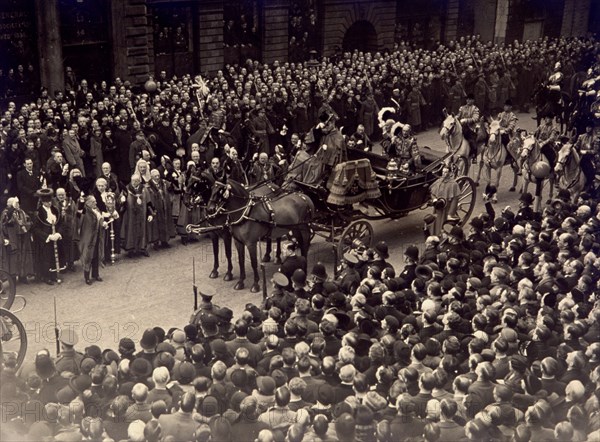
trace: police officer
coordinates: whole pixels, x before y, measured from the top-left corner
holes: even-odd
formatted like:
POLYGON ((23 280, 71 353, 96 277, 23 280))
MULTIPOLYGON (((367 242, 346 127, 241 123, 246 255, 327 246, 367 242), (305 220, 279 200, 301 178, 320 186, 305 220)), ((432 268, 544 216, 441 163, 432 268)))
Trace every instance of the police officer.
POLYGON ((338 273, 335 279, 335 282, 344 293, 354 293, 360 284, 361 280, 360 274, 355 267, 359 262, 358 256, 351 252, 345 252, 341 261, 338 273))
POLYGON ((291 280, 295 270, 298 269, 302 269, 306 274, 307 268, 307 262, 306 258, 302 256, 297 254, 298 245, 295 240, 289 240, 283 243, 282 249, 284 256, 283 260, 280 266, 278 271, 284 274, 287 278, 291 280))
POLYGON ((201 297, 201 301, 200 305, 196 311, 191 315, 190 322, 192 324, 200 324, 200 323, 205 315, 214 315, 215 313, 220 307, 212 303, 213 294, 200 293, 201 297))
POLYGON ((84 355, 73 348, 78 342, 78 335, 71 327, 60 331, 59 340, 61 350, 56 361, 56 369, 59 373, 68 372, 76 375, 80 374, 80 364, 84 357, 84 355))

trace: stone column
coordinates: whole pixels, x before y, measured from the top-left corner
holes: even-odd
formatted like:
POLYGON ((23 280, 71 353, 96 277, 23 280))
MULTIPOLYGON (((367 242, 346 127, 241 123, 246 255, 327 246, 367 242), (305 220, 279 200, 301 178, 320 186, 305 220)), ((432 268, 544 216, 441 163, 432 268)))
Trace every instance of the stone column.
POLYGON ((262 44, 262 59, 264 63, 271 63, 277 60, 284 62, 288 60, 289 39, 288 35, 289 27, 289 0, 273 0, 268 2, 264 2, 262 10, 263 15, 262 34, 261 42, 262 44))
POLYGON ((198 36, 198 48, 195 52, 198 57, 197 64, 202 75, 213 74, 218 70, 223 68, 224 62, 223 31, 223 0, 204 0, 198 3, 198 25, 199 29, 198 36))
POLYGON ((40 65, 40 75, 41 85, 47 88, 52 97, 55 90, 64 90, 64 73, 62 47, 62 42, 60 34, 60 27, 58 7, 58 0, 35 0, 35 6, 38 35, 38 45, 40 65))
POLYGON ((124 81, 128 80, 133 84, 142 85, 153 72, 152 37, 152 31, 148 25, 146 0, 120 0, 122 1, 111 1, 112 33, 113 77, 119 77, 124 81))

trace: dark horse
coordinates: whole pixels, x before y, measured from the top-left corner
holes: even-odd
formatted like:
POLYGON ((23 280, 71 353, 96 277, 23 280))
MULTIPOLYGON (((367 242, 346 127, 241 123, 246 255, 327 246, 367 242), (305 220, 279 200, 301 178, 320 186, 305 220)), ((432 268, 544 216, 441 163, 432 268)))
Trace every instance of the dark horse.
MULTIPOLYGON (((203 221, 199 226, 193 225, 189 225, 185 228, 189 233, 195 231, 197 227, 210 227, 206 222, 206 205, 210 198, 211 194, 211 190, 215 180, 208 173, 203 173, 198 177, 194 177, 194 181, 190 187, 190 199, 202 211, 201 218, 203 221)), ((226 229, 215 230, 209 231, 208 235, 212 243, 213 257, 213 268, 208 278, 214 279, 219 276, 218 267, 219 269, 219 237, 223 240, 227 262, 227 270, 224 277, 225 282, 233 279, 232 269, 233 271, 232 256, 232 237, 230 232, 226 229)))
POLYGON ((568 106, 567 103, 570 103, 570 95, 564 91, 556 92, 550 91, 546 82, 541 82, 532 94, 532 100, 535 104, 537 125, 539 126, 542 119, 545 115, 554 115, 559 123, 562 132, 566 124, 568 123, 566 114, 568 106))
POLYGON ((244 288, 245 272, 245 247, 249 251, 251 263, 254 274, 254 282, 251 288, 252 293, 258 292, 260 289, 257 253, 257 244, 262 238, 274 236, 279 237, 291 230, 299 243, 302 254, 306 256, 308 251, 311 235, 309 224, 315 212, 314 206, 310 198, 298 192, 289 193, 285 192, 272 198, 255 195, 234 180, 228 180, 227 184, 216 182, 213 188, 207 207, 209 222, 214 225, 228 226, 235 241, 240 271, 240 278, 233 289, 240 290, 244 288))

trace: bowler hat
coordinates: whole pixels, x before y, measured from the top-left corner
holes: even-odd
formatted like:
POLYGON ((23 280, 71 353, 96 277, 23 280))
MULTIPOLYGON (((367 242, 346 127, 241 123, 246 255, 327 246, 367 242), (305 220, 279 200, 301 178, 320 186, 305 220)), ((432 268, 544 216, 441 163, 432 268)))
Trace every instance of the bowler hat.
POLYGON ((388 247, 387 243, 384 241, 380 241, 375 245, 374 250, 382 259, 386 259, 389 258, 389 254, 388 247))
POLYGON ((69 386, 78 394, 82 394, 85 390, 90 388, 92 384, 92 380, 90 376, 81 374, 73 377, 69 380, 69 386))
POLYGON ((470 220, 470 224, 474 229, 479 230, 483 230, 484 226, 484 224, 480 217, 475 217, 470 220))
POLYGON ((142 377, 144 378, 150 376, 153 368, 149 361, 143 358, 136 358, 131 362, 130 366, 130 370, 133 375, 137 377, 142 377))
POLYGON ((408 246, 404 253, 404 255, 408 257, 414 261, 418 261, 419 251, 417 247, 413 245, 409 246, 408 246))
POLYGON ((527 205, 531 205, 533 202, 533 197, 530 192, 525 192, 527 193, 524 193, 520 196, 519 201, 520 201, 527 205))
POLYGON ((301 269, 296 269, 293 273, 291 279, 294 284, 300 287, 305 287, 306 285, 306 273, 301 269))
POLYGON ((56 369, 54 363, 48 354, 37 354, 35 361, 35 366, 37 374, 43 379, 47 379, 51 377, 55 373, 56 369))
POLYGON ((257 388, 260 393, 264 395, 269 396, 274 395, 276 387, 276 383, 274 379, 270 376, 259 376, 256 380, 257 388))
POLYGON ((144 331, 142 338, 140 342, 140 346, 145 350, 154 350, 158 343, 158 341, 155 330, 149 328, 144 331))

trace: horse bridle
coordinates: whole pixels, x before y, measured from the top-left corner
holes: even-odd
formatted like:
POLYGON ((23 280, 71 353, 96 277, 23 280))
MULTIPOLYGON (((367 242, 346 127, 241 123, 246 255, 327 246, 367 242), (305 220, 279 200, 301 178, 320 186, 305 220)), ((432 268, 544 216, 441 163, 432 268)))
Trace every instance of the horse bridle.
MULTIPOLYGON (((559 163, 562 167, 562 171, 561 175, 566 179, 566 167, 565 167, 567 163, 571 157, 574 146, 572 143, 570 147, 568 153, 564 156, 562 161, 557 160, 557 166, 559 163)), ((576 176, 571 180, 567 186, 567 189, 572 189, 579 180, 582 172, 581 167, 578 167, 576 176)))

